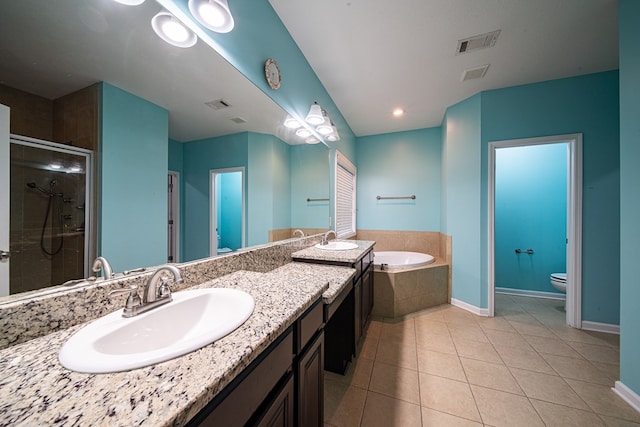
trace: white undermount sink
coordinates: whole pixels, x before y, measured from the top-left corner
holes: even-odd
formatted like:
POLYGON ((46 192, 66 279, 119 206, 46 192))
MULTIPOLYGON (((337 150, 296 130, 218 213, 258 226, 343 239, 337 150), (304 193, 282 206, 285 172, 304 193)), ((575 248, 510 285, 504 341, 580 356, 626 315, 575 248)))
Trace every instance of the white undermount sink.
POLYGON ((315 245, 316 248, 325 250, 336 251, 349 250, 358 248, 357 244, 349 242, 338 241, 334 241, 327 244, 323 245, 319 243, 315 245))
POLYGON ((239 290, 226 288, 209 288, 177 292, 172 295, 173 301, 136 316, 128 318, 122 317, 122 310, 116 311, 94 321, 75 333, 62 347, 59 354, 59 360, 64 367, 78 372, 91 373, 104 373, 125 371, 146 366, 165 361, 198 349, 223 337, 242 325, 252 314, 255 303, 253 297, 247 293, 239 290))

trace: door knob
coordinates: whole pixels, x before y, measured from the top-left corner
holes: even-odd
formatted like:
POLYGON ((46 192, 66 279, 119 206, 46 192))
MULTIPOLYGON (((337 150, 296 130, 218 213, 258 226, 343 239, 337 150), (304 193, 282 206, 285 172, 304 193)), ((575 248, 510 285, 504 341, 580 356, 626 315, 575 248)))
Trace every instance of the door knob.
POLYGON ((8 259, 10 256, 10 252, 8 251, 0 250, 0 260, 4 259, 8 259))

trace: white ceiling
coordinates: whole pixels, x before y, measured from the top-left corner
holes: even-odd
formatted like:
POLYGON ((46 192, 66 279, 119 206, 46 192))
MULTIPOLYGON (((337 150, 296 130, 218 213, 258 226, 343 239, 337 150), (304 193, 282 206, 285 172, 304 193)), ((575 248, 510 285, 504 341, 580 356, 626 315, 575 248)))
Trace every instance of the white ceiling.
POLYGON ((272 5, 356 135, 360 136, 439 126, 447 107, 485 90, 610 70, 618 68, 618 49, 617 0, 269 0, 272 5), (500 29, 501 33, 494 47, 459 55, 455 55, 457 40, 500 29), (485 65, 490 64, 485 78, 461 82, 463 70, 485 65), (406 114, 400 119, 392 118, 391 111, 397 107, 405 108, 406 114))

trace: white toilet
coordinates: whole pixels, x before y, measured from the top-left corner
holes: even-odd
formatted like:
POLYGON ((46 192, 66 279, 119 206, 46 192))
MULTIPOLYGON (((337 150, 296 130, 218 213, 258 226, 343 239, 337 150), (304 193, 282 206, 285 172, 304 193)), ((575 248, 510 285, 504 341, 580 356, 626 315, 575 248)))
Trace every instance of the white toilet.
POLYGON ((552 286, 556 289, 561 292, 566 293, 566 273, 552 273, 550 276, 550 281, 552 286))

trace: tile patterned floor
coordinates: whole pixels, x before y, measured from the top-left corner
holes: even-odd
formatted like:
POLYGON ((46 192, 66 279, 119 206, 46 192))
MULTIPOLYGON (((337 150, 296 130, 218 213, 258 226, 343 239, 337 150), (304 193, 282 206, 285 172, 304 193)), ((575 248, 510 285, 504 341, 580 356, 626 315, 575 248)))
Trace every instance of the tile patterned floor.
POLYGON ((450 305, 444 305, 395 320, 381 319, 371 321, 359 355, 345 377, 328 372, 325 377, 325 426, 403 426, 571 426, 640 427, 640 415, 610 390, 619 376, 619 336, 576 330, 565 325, 565 315, 560 301, 501 295, 496 295, 496 318, 482 318, 450 305))

